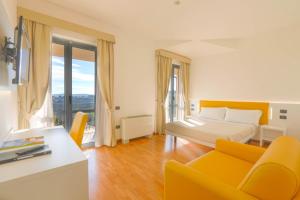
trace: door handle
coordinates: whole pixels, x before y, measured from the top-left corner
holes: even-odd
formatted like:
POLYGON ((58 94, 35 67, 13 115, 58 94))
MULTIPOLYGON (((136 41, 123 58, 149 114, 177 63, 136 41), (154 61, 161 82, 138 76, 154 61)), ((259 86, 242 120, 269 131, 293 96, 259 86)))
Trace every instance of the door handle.
POLYGON ((72 97, 73 96, 69 95, 69 103, 72 104, 72 97))

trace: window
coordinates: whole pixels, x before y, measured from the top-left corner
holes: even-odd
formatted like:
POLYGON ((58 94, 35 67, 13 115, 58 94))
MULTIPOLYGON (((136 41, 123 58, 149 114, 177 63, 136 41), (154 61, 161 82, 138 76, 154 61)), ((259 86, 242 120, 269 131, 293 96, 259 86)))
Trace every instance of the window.
POLYGON ((83 143, 88 143, 93 142, 95 130, 95 101, 96 69, 96 47, 84 44, 58 38, 53 38, 52 51, 52 93, 54 116, 55 125, 63 125, 68 130, 70 129, 75 113, 81 111, 87 113, 89 116, 89 120, 84 133, 83 143))
POLYGON ((54 123, 56 126, 61 125, 65 126, 65 97, 64 78, 65 80, 64 71, 64 66, 65 68, 64 59, 64 45, 60 44, 53 43, 52 46, 52 88, 51 86, 52 93, 53 109, 54 119, 54 123))
POLYGON ((173 65, 172 68, 171 80, 170 81, 168 93, 166 101, 166 106, 165 104, 166 110, 166 122, 172 122, 174 121, 183 119, 183 104, 182 87, 180 82, 179 75, 180 66, 178 65, 173 65))

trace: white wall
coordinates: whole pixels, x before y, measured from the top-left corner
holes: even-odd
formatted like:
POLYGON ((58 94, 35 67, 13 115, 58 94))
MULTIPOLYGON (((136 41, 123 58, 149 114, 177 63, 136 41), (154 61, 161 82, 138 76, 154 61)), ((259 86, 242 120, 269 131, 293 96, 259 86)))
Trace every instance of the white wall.
MULTIPOLYGON (((116 106, 120 106, 120 110, 116 111, 116 124, 120 123, 120 118, 125 116, 145 114, 154 114, 155 98, 155 86, 154 65, 155 57, 154 53, 155 49, 154 43, 147 39, 137 35, 133 32, 130 33, 124 32, 118 28, 104 23, 100 21, 70 10, 59 7, 53 4, 50 4, 44 1, 24 0, 20 0, 19 5, 26 8, 34 10, 41 13, 59 18, 85 26, 98 30, 116 35, 115 54, 115 102, 116 106)), ((82 40, 87 39, 72 33, 72 37, 78 37, 82 40)))
MULTIPOLYGON (((152 42, 146 39, 137 37, 133 35, 131 36, 124 33, 123 34, 117 35, 115 59, 115 102, 116 106, 120 106, 121 109, 115 112, 116 120, 116 124, 120 126, 120 118, 122 117, 146 114, 152 114, 154 117, 155 111, 155 62, 155 53, 154 55, 155 48, 152 42)), ((120 138, 120 130, 117 130, 118 137, 120 138)))
POLYGON ((121 35, 117 37, 116 52, 116 58, 115 81, 115 103, 121 107, 121 110, 116 112, 117 117, 130 116, 128 115, 150 114, 154 114, 155 92, 155 78, 154 74, 155 64, 154 44, 144 39, 136 38, 132 38, 135 36, 121 35))
MULTIPOLYGON (((0 57, 0 109, 1 113, 0 124, 0 141, 7 134, 10 129, 17 127, 17 97, 16 86, 12 85, 11 81, 14 75, 11 64, 9 67, 2 56, 0 57)), ((1 47, 2 47, 5 36, 13 37, 13 31, 16 24, 16 0, 0 0, 0 35, 1 47)), ((1 49, 0 52, 1 55, 1 49)))
POLYGON ((272 105, 275 110, 284 107, 289 107, 288 120, 278 120, 278 115, 273 117, 273 121, 270 121, 271 124, 276 124, 288 126, 289 133, 300 137, 300 126, 298 122, 300 118, 300 90, 300 25, 295 26, 260 34, 252 37, 241 40, 236 50, 230 53, 194 58, 191 68, 191 98, 195 100, 204 99, 227 100, 242 100, 265 101, 273 102, 272 105))
POLYGON ((9 22, 13 27, 14 28, 16 24, 17 12, 16 13, 17 0, 1 0, 3 6, 5 10, 8 17, 8 20, 9 22))
POLYGON ((288 134, 296 137, 300 139, 300 125, 299 121, 300 117, 300 104, 298 103, 282 103, 274 102, 270 104, 270 108, 272 109, 272 113, 271 118, 269 121, 270 124, 273 125, 285 127, 287 127, 288 134), (287 111, 287 120, 283 120, 279 118, 280 114, 280 109, 286 109, 287 111))

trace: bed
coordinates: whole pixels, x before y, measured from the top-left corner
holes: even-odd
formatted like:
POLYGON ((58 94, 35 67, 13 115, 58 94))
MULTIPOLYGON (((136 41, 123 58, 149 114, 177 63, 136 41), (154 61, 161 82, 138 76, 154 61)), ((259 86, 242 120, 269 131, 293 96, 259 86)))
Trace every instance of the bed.
POLYGON ((245 143, 251 139, 255 135, 259 129, 259 125, 267 124, 268 122, 269 104, 262 102, 244 102, 222 101, 200 101, 200 108, 209 107, 224 107, 233 109, 250 110, 261 110, 261 116, 257 125, 244 123, 232 122, 221 120, 210 119, 198 117, 190 117, 182 121, 177 121, 166 124, 166 134, 182 138, 201 144, 212 147, 215 147, 215 142, 218 138, 245 143))

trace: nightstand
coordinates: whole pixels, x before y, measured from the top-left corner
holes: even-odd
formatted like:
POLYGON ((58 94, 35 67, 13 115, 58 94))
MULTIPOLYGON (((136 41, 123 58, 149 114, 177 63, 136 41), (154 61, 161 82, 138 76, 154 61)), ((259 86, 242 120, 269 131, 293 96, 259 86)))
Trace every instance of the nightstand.
POLYGON ((265 140, 269 141, 273 141, 276 137, 280 136, 284 135, 283 136, 287 134, 287 128, 283 127, 281 127, 270 125, 263 125, 261 126, 260 127, 260 146, 263 146, 263 141, 265 140), (271 134, 267 135, 266 132, 267 131, 274 132, 271 134), (275 131, 278 134, 274 134, 275 131))

